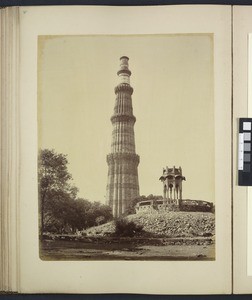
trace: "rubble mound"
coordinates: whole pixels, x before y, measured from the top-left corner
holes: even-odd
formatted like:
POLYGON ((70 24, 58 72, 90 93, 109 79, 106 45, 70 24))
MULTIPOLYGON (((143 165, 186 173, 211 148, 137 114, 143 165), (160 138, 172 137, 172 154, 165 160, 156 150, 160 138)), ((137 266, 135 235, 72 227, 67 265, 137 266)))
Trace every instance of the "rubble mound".
MULTIPOLYGON (((145 233, 151 236, 164 237, 210 237, 215 235, 215 216, 213 213, 199 212, 192 212, 172 211, 167 212, 163 212, 141 213, 130 215, 125 218, 129 221, 133 221, 136 225, 142 225, 145 233)), ((109 236, 115 232, 115 228, 114 221, 98 226, 90 228, 84 231, 84 234, 88 236, 109 236)))

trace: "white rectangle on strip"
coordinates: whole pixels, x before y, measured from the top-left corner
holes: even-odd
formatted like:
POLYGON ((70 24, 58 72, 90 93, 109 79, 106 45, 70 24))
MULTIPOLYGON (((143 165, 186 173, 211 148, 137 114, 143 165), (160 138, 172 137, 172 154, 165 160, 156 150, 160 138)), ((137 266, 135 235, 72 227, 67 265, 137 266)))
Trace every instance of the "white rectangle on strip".
POLYGON ((251 139, 251 133, 249 132, 245 132, 244 131, 243 136, 244 141, 250 141, 251 139))
POLYGON ((243 133, 239 133, 239 138, 238 155, 238 170, 243 170, 244 160, 243 154, 244 152, 244 135, 243 133))
POLYGON ((251 122, 243 122, 243 130, 251 130, 251 122))

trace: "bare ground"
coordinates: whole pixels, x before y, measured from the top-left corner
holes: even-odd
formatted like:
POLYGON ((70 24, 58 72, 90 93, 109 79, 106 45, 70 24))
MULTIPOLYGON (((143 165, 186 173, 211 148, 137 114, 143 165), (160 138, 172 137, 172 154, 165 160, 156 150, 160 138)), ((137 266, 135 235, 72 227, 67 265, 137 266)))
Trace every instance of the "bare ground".
POLYGON ((185 244, 179 245, 167 243, 160 243, 157 238, 157 243, 152 239, 151 243, 133 243, 128 240, 118 240, 118 243, 114 240, 112 244, 101 240, 93 243, 82 241, 65 241, 45 240, 41 242, 40 257, 43 260, 215 260, 215 243, 207 244, 185 244))

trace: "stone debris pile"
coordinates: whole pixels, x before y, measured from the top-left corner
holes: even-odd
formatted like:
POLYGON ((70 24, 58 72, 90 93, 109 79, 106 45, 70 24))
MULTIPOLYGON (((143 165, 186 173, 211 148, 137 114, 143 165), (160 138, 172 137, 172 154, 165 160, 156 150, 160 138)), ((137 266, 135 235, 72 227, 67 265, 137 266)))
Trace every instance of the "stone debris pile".
POLYGON ((145 213, 141 214, 128 216, 129 220, 133 221, 137 224, 144 226, 144 230, 147 232, 153 233, 154 235, 170 237, 200 237, 213 236, 215 233, 215 218, 214 214, 210 213, 194 212, 171 212, 163 212, 148 214, 145 213))
POLYGON ((88 236, 104 236, 109 235, 115 232, 115 228, 114 221, 112 221, 105 224, 93 227, 86 229, 83 233, 88 236))
MULTIPOLYGON (((145 232, 153 236, 168 237, 172 238, 179 237, 211 237, 215 235, 215 216, 213 213, 191 212, 175 212, 171 211, 169 212, 141 213, 127 216, 126 218, 130 221, 132 221, 138 225, 142 225, 145 232)), ((84 233, 88 236, 104 236, 112 234, 115 230, 114 221, 98 226, 87 229, 84 233)))

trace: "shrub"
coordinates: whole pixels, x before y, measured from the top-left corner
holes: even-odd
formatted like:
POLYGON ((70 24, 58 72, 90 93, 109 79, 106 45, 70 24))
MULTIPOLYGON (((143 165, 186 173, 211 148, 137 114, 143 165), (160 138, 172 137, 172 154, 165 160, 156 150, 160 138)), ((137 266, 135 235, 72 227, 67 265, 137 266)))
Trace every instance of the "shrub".
POLYGON ((143 226, 135 224, 133 221, 128 221, 127 219, 123 218, 119 219, 118 218, 115 222, 115 234, 116 236, 127 237, 132 237, 142 232, 143 232, 143 226))

